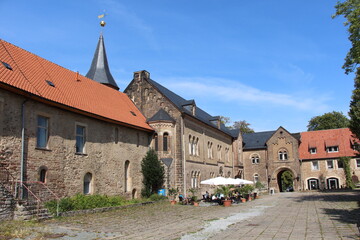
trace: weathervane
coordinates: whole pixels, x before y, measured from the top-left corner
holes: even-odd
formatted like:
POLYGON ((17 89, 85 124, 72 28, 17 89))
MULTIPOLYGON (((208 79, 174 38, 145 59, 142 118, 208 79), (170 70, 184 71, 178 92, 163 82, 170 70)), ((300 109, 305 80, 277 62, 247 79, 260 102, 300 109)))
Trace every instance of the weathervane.
MULTIPOLYGON (((100 15, 98 15, 99 20, 100 19, 104 18, 107 14, 106 14, 104 9, 104 13, 100 15)), ((100 21, 100 26, 103 27, 106 25, 106 22, 103 20, 100 21)))

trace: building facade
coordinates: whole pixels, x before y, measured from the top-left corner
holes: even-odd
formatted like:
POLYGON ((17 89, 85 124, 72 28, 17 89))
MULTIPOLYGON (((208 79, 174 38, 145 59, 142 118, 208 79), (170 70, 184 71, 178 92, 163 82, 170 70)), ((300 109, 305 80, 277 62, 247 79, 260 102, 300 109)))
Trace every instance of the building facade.
POLYGON ((301 144, 299 148, 303 181, 303 189, 307 190, 328 189, 336 189, 346 187, 346 180, 344 168, 344 164, 340 160, 341 157, 349 157, 350 173, 354 183, 358 183, 360 176, 360 159, 354 146, 355 140, 351 132, 348 128, 343 128, 341 129, 334 129, 317 131, 305 132, 301 132, 301 144))
MULTIPOLYGON (((210 115, 197 106, 194 100, 186 100, 158 83, 150 78, 150 74, 146 71, 134 72, 134 78, 124 91, 145 116, 155 132, 153 137, 152 146, 158 153, 159 158, 163 161, 167 168, 168 179, 167 186, 172 187, 179 188, 182 194, 186 195, 189 188, 200 189, 200 181, 217 176, 233 177, 238 174, 242 166, 238 154, 234 158, 234 150, 233 146, 235 139, 239 139, 240 134, 236 135, 227 129, 221 122, 219 117, 210 115)), ((207 188, 202 185, 201 192, 203 193, 207 188)))
POLYGON ((56 197, 72 196, 78 193, 90 194, 122 195, 130 198, 139 197, 142 188, 141 161, 148 149, 153 130, 146 122, 146 119, 126 95, 113 88, 80 75, 46 60, 2 40, 0 45, 0 146, 1 188, 21 197, 36 197, 43 201, 56 197))

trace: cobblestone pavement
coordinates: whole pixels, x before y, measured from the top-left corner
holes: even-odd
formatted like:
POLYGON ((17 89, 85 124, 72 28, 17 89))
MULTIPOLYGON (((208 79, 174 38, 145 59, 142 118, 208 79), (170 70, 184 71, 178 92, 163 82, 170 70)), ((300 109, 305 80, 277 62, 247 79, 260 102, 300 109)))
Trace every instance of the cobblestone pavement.
POLYGON ((221 206, 202 206, 198 207, 177 205, 172 207, 168 202, 152 204, 134 208, 128 208, 110 212, 85 215, 54 220, 44 222, 42 231, 65 236, 56 239, 181 239, 185 240, 192 239, 198 240, 203 239, 245 239, 249 240, 278 239, 360 239, 357 226, 360 222, 360 191, 339 191, 334 192, 281 193, 270 196, 262 196, 254 201, 231 206, 226 208, 221 206))

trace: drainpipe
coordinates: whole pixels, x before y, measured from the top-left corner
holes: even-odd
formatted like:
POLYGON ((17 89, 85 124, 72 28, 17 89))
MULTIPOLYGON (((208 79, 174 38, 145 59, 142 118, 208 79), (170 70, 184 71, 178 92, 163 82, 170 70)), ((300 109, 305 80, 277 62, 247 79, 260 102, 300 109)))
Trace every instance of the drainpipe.
POLYGON ((23 191, 23 184, 25 172, 24 166, 25 164, 24 158, 25 152, 25 104, 28 100, 27 99, 23 101, 21 109, 22 124, 21 137, 21 158, 20 167, 21 165, 20 174, 20 199, 22 200, 24 196, 23 191))
POLYGON ((184 130, 184 124, 183 115, 181 115, 181 130, 182 152, 183 168, 183 177, 184 183, 183 181, 184 186, 183 187, 184 191, 184 195, 185 199, 187 197, 186 181, 186 169, 185 164, 186 166, 185 149, 185 144, 184 139, 185 141, 184 130))

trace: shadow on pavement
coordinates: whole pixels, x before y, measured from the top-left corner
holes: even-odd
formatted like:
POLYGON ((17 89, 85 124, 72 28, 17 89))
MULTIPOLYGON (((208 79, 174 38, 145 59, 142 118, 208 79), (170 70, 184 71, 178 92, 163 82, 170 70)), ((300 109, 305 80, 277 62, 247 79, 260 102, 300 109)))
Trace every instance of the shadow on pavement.
POLYGON ((302 195, 296 198, 296 202, 311 201, 324 201, 344 204, 344 208, 324 208, 325 214, 331 215, 331 219, 344 223, 349 224, 356 224, 358 228, 360 233, 360 190, 338 190, 330 191, 326 191, 318 192, 321 194, 302 195), (346 202, 354 202, 351 204, 357 203, 357 207, 351 208, 346 208, 346 202))

